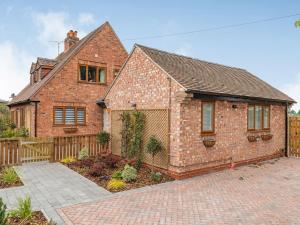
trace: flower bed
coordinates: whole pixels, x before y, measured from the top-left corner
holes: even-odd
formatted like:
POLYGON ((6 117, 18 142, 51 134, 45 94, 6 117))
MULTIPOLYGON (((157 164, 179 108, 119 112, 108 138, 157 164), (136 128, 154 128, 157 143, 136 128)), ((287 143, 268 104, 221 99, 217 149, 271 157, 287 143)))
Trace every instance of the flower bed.
POLYGON ((5 188, 14 187, 23 185, 23 184, 19 177, 15 171, 12 167, 1 167, 0 170, 0 189, 5 188))
POLYGON ((35 211, 34 213, 33 211, 31 218, 29 219, 23 220, 17 217, 9 217, 8 220, 8 224, 11 225, 21 225, 19 224, 26 225, 49 225, 52 223, 49 223, 41 211, 35 211))
POLYGON ((134 169, 135 163, 133 163, 130 167, 130 163, 125 167, 128 162, 119 159, 111 155, 106 156, 90 157, 80 160, 70 159, 66 159, 62 161, 62 163, 83 176, 94 182, 100 186, 112 192, 118 192, 160 183, 168 182, 174 179, 165 174, 161 173, 157 179, 153 179, 153 177, 149 168, 145 166, 141 166, 139 170, 134 169), (122 172, 124 168, 129 169, 123 172, 123 179, 122 176, 122 172), (136 171, 136 173, 133 177, 132 174, 136 171), (133 179, 129 179, 131 175, 133 179))

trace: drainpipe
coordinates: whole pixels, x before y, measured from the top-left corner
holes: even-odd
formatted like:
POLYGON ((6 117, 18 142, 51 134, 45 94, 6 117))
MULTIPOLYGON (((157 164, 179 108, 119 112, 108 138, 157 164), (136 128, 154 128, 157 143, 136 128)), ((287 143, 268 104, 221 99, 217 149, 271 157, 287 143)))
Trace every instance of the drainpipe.
POLYGON ((35 125, 34 129, 35 127, 35 132, 34 136, 37 137, 37 106, 38 102, 35 102, 35 125))
POLYGON ((285 156, 288 157, 289 155, 289 124, 288 109, 288 102, 286 102, 286 107, 285 112, 286 110, 285 123, 286 123, 285 126, 285 156))

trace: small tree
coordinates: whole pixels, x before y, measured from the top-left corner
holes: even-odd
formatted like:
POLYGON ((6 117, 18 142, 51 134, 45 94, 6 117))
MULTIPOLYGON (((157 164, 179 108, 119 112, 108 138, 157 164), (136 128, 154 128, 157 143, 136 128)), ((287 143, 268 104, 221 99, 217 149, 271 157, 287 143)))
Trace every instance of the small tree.
POLYGON ((298 27, 300 27, 300 20, 299 20, 295 22, 295 26, 298 27))
POLYGON ((98 134, 97 135, 97 140, 100 144, 102 148, 106 147, 108 144, 110 140, 110 134, 108 132, 104 131, 103 131, 98 134))
POLYGON ((160 141, 155 138, 155 136, 151 136, 147 143, 146 150, 148 153, 152 155, 152 174, 154 171, 154 158, 157 154, 163 150, 163 147, 160 141))

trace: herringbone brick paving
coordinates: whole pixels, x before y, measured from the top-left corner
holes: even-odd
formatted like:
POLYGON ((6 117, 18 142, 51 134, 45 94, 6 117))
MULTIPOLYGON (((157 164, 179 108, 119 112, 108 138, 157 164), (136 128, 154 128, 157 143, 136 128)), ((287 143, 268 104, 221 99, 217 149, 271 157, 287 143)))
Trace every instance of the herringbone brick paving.
POLYGON ((60 209, 59 212, 67 224, 104 224, 108 225, 119 224, 134 224, 139 225, 146 224, 169 225, 177 224, 181 225, 208 224, 276 224, 288 224, 292 225, 300 224, 300 159, 292 158, 282 158, 279 160, 274 160, 265 162, 259 166, 252 165, 205 175, 185 180, 144 188, 134 190, 111 195, 96 202, 80 204, 60 209))

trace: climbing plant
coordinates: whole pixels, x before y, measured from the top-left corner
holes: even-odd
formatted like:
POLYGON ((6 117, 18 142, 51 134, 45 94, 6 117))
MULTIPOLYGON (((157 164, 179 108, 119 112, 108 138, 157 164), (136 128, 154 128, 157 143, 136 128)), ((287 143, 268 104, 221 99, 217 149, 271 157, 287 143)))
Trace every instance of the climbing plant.
POLYGON ((126 112, 121 113, 122 128, 121 133, 121 151, 122 157, 130 159, 134 158, 141 162, 142 154, 142 139, 145 121, 145 115, 141 112, 136 110, 132 113, 126 112))
POLYGON ((134 122, 133 127, 133 134, 131 142, 130 155, 131 158, 135 158, 139 160, 141 160, 142 156, 142 139, 145 122, 145 116, 142 112, 135 110, 133 114, 133 118, 134 122))
POLYGON ((125 110, 120 116, 120 118, 122 122, 121 137, 121 153, 122 157, 127 157, 129 148, 130 148, 130 144, 132 132, 131 130, 132 128, 131 121, 131 117, 129 112, 125 112, 125 110))

